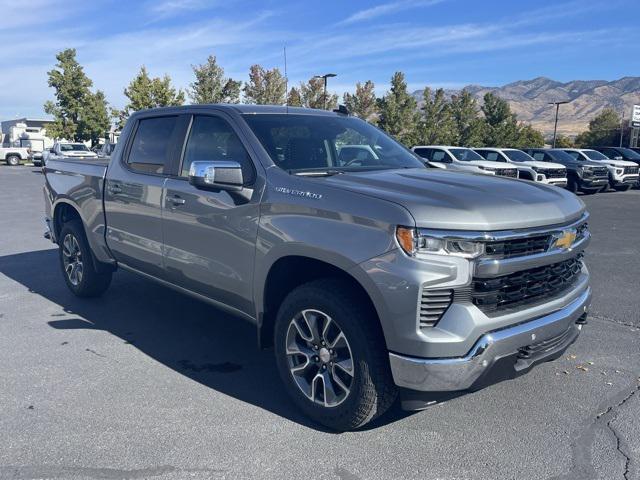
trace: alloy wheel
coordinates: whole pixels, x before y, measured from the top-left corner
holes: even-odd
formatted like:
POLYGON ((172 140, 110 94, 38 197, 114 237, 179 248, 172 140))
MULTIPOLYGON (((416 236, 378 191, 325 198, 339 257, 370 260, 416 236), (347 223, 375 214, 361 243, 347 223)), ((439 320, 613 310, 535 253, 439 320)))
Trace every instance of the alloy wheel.
POLYGON ((80 250, 79 244, 75 236, 68 232, 63 241, 62 249, 64 270, 67 277, 72 285, 78 286, 82 280, 83 274, 83 269, 82 254, 80 250))
POLYGON ((296 384, 302 393, 312 402, 327 407, 334 407, 339 405, 348 397, 354 383, 354 362, 350 346, 346 336, 337 323, 328 315, 318 310, 308 309, 300 312, 289 322, 286 338, 286 355, 290 372, 296 384))

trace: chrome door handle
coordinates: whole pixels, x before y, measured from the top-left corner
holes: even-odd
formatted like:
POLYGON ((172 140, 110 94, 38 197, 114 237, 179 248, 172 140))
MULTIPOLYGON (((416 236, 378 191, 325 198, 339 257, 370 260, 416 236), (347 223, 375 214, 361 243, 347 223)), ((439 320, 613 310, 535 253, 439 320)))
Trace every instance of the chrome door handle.
POLYGON ((168 197, 167 200, 175 206, 178 205, 182 205, 186 203, 185 199, 183 199, 177 196, 173 197, 168 197))

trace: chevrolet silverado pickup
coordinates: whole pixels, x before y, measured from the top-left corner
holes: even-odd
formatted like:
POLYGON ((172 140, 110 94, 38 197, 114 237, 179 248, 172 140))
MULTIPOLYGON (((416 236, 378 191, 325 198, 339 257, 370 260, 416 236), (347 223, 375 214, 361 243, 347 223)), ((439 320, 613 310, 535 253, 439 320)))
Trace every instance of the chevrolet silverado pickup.
POLYGON ((575 341, 586 319, 591 293, 583 252, 590 240, 584 203, 570 192, 542 184, 482 174, 466 174, 426 168, 416 156, 376 127, 345 113, 273 106, 237 105, 197 105, 142 111, 131 115, 110 160, 53 158, 44 166, 47 237, 58 245, 61 271, 68 288, 79 297, 97 296, 106 291, 115 269, 123 269, 218 306, 255 325, 260 346, 273 348, 279 376, 294 404, 316 421, 337 430, 355 429, 384 413, 399 396, 404 409, 421 409, 436 392, 473 390, 529 371, 535 364, 557 358, 575 341), (360 145, 367 154, 339 155, 344 145, 360 145))

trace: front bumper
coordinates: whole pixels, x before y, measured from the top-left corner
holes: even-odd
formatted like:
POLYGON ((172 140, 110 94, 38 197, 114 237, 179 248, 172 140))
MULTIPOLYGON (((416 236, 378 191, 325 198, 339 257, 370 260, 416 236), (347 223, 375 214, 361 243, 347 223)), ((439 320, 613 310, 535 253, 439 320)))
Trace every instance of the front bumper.
POLYGON ((581 326, 578 322, 584 317, 588 310, 591 299, 591 289, 588 287, 568 305, 554 312, 533 320, 484 334, 465 356, 452 358, 418 358, 390 353, 390 364, 395 384, 401 387, 417 391, 453 391, 466 390, 490 382, 492 378, 502 378, 523 373, 538 363, 556 358, 563 353, 578 336, 581 326))
POLYGON ((586 189, 593 189, 603 187, 608 185, 609 181, 607 177, 598 177, 594 178, 582 178, 581 181, 580 187, 586 189))
POLYGON ((636 174, 629 174, 625 175, 616 175, 612 176, 612 184, 617 186, 618 185, 625 185, 629 184, 632 185, 638 183, 640 177, 636 174))

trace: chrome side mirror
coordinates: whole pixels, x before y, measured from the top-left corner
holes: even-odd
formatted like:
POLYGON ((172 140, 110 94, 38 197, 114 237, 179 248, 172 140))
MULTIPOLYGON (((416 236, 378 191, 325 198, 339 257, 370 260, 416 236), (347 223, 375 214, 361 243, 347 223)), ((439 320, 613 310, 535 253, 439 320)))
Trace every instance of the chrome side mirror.
POLYGON ((237 191, 242 190, 244 181, 241 167, 238 162, 230 161, 193 161, 190 167, 189 176, 189 183, 199 189, 237 191))

